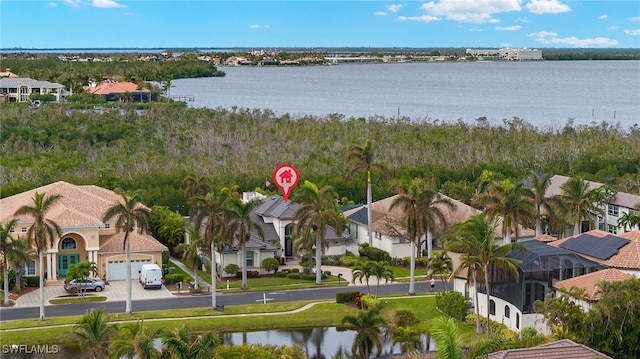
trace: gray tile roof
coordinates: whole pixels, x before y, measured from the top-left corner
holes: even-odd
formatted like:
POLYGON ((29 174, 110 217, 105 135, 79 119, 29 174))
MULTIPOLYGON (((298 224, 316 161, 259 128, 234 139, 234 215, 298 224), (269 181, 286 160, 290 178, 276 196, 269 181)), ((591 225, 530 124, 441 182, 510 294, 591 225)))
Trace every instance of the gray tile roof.
POLYGON ((256 208, 256 213, 263 217, 269 217, 281 219, 292 219, 295 212, 300 206, 296 203, 289 201, 285 202, 283 197, 275 195, 265 199, 262 204, 256 208))
POLYGON ((57 83, 53 83, 48 81, 42 81, 36 80, 29 78, 0 78, 0 88, 16 88, 22 86, 28 86, 38 88, 51 88, 64 89, 65 86, 57 83))
POLYGON ((367 207, 363 206, 360 209, 354 212, 346 217, 350 220, 356 223, 364 225, 368 225, 368 222, 367 207))

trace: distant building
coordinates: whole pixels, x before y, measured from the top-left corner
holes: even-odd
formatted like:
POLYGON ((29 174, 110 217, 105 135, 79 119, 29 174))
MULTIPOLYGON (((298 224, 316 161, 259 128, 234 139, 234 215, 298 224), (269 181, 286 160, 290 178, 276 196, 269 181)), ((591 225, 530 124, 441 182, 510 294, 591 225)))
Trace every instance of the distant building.
POLYGON ((42 94, 50 94, 55 96, 55 101, 58 102, 63 101, 66 96, 71 94, 66 90, 64 85, 47 81, 41 81, 28 78, 13 77, 9 75, 8 77, 0 77, 0 98, 5 102, 29 102, 31 93, 42 94))
POLYGON ((467 57, 471 56, 476 58, 477 60, 514 61, 534 61, 543 60, 542 54, 542 50, 523 48, 514 49, 510 48, 503 48, 501 49, 467 49, 466 52, 467 57))
POLYGON ((138 84, 130 82, 105 81, 101 83, 91 83, 87 86, 83 86, 84 91, 87 93, 99 95, 103 96, 108 101, 118 101, 123 100, 126 94, 130 95, 130 101, 135 102, 148 102, 155 101, 157 98, 156 94, 152 93, 149 89, 141 87, 138 84))

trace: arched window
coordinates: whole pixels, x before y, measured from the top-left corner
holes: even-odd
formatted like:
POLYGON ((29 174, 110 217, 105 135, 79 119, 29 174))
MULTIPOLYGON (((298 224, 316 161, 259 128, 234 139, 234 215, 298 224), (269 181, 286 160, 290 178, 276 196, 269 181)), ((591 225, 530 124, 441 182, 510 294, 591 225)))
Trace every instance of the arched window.
POLYGON ((504 310, 504 315, 506 318, 510 318, 510 307, 507 305, 505 305, 504 310))
POLYGON ((74 239, 69 237, 67 237, 62 240, 61 247, 64 250, 71 250, 76 249, 76 243, 74 239))
POLYGON ((490 304, 489 311, 490 315, 495 315, 496 307, 495 301, 494 300, 490 300, 490 304))

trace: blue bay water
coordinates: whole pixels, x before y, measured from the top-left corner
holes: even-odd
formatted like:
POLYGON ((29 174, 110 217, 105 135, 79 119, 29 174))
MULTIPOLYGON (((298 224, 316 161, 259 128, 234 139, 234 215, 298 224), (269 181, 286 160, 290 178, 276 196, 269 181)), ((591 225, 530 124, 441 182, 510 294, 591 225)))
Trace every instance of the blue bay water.
POLYGON ((538 127, 561 127, 571 119, 575 125, 605 122, 618 123, 624 128, 640 123, 640 61, 542 61, 538 62, 469 62, 370 64, 343 64, 334 66, 280 67, 219 67, 228 74, 223 78, 202 78, 173 80, 171 95, 194 95, 196 100, 188 103, 192 107, 268 109, 279 115, 289 114, 294 117, 339 114, 349 117, 383 116, 393 118, 406 116, 415 121, 434 120, 449 122, 460 120, 471 123, 477 118, 486 117, 491 123, 498 124, 504 119, 520 118, 538 127))

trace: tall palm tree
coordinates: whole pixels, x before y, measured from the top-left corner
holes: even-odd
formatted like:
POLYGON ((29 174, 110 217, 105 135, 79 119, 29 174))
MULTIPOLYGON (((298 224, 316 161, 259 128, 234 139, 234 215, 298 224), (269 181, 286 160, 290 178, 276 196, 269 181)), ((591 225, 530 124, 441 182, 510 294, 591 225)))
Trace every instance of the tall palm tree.
POLYGON ((627 232, 636 226, 640 226, 640 214, 636 212, 632 212, 630 211, 623 214, 619 217, 617 221, 617 225, 623 227, 623 231, 627 232))
POLYGON ((514 230, 516 242, 518 241, 521 226, 525 226, 535 222, 535 212, 534 193, 521 182, 514 183, 508 179, 500 182, 495 182, 490 185, 488 191, 478 194, 473 202, 484 206, 484 213, 487 218, 492 218, 498 216, 502 218, 502 227, 505 244, 511 243, 511 231, 514 230))
POLYGON ((445 251, 434 251, 432 258, 428 258, 427 267, 428 272, 432 274, 439 274, 441 279, 444 290, 447 291, 447 289, 445 281, 445 277, 447 277, 452 273, 453 269, 453 265, 452 260, 445 251))
MULTIPOLYGON (((200 196, 204 196, 208 193, 212 193, 212 190, 209 177, 205 176, 197 177, 198 176, 189 175, 183 180, 183 184, 185 184, 185 188, 184 195, 185 201, 189 204, 192 198, 200 196)), ((189 209, 194 209, 191 205, 189 209)))
POLYGON ((201 262, 200 257, 200 251, 204 244, 204 239, 199 233, 195 231, 193 226, 190 223, 187 227, 187 232, 190 239, 189 243, 184 243, 180 244, 177 248, 182 252, 182 257, 187 263, 189 267, 193 272, 194 282, 194 288, 197 289, 199 288, 198 279, 198 271, 201 262))
POLYGON ((523 261, 506 256, 514 250, 525 251, 521 244, 511 243, 499 245, 495 243, 497 219, 486 220, 482 215, 475 215, 466 221, 458 223, 453 227, 451 240, 447 241, 447 249, 462 254, 461 263, 454 273, 458 273, 460 269, 467 267, 471 264, 473 272, 476 277, 474 281, 476 285, 476 312, 478 316, 477 289, 477 283, 478 273, 484 280, 486 295, 487 323, 487 336, 491 336, 491 330, 489 316, 490 297, 491 291, 490 284, 493 270, 507 270, 519 281, 518 267, 523 261))
POLYGON ((371 141, 367 140, 364 146, 352 146, 349 150, 346 161, 352 163, 352 166, 347 173, 346 178, 347 180, 352 179, 355 173, 362 170, 366 172, 365 180, 365 184, 367 200, 367 217, 369 246, 373 246, 372 227, 371 229, 372 219, 372 198, 371 175, 371 169, 379 169, 386 177, 387 170, 385 165, 374 162, 374 154, 371 141))
POLYGON ((194 214, 194 230, 195 234, 200 234, 202 226, 204 226, 204 245, 209 247, 212 287, 212 298, 211 309, 215 311, 217 304, 216 292, 217 286, 216 282, 217 280, 216 244, 221 242, 220 238, 228 238, 222 234, 227 226, 225 226, 226 214, 229 211, 226 205, 229 193, 228 191, 223 190, 218 194, 210 192, 203 196, 192 197, 189 204, 194 214))
POLYGON ((82 317, 79 323, 74 326, 73 332, 80 342, 81 348, 84 349, 92 349, 93 358, 96 359, 102 354, 108 357, 109 351, 109 345, 112 334, 114 334, 116 330, 115 325, 110 325, 108 322, 108 316, 104 314, 104 308, 96 309, 92 307, 91 311, 82 317))
POLYGON ((457 324, 453 318, 442 316, 434 320, 434 324, 431 329, 431 333, 436 343, 437 348, 436 357, 438 359, 462 359, 462 354, 461 339, 459 333, 457 324))
POLYGON ((292 235, 293 245, 293 252, 297 255, 301 257, 307 256, 308 259, 307 264, 308 268, 305 270, 310 274, 313 266, 313 250, 315 243, 316 235, 315 237, 315 232, 304 232, 298 233, 294 232, 292 235))
POLYGON ((399 343, 401 348, 401 352, 409 352, 413 350, 419 349, 420 343, 421 345, 420 333, 410 328, 398 327, 395 331, 393 341, 394 345, 399 343))
MULTIPOLYGON (((34 218, 34 222, 27 232, 27 237, 33 241, 32 243, 38 252, 39 260, 39 273, 40 303, 40 320, 45 321, 45 310, 44 263, 44 254, 48 247, 53 246, 55 238, 61 237, 61 227, 54 221, 47 218, 47 214, 52 207, 62 196, 57 194, 46 196, 46 193, 40 193, 36 192, 33 198, 33 205, 24 205, 17 209, 14 215, 27 215, 34 218)), ((55 270, 53 267, 48 270, 55 270)))
POLYGON ((547 189, 551 183, 551 176, 547 174, 539 174, 532 170, 530 176, 531 186, 531 190, 533 195, 533 199, 535 206, 535 233, 536 237, 542 235, 542 218, 543 210, 547 207, 549 207, 544 204, 547 202, 547 197, 545 195, 547 189))
POLYGON ((136 192, 130 196, 121 188, 117 188, 114 192, 121 198, 105 211, 102 219, 105 223, 114 219, 116 220, 115 227, 117 231, 121 231, 125 232, 123 245, 125 252, 126 280, 126 299, 125 312, 128 316, 132 314, 132 282, 131 265, 130 242, 130 233, 137 229, 140 234, 148 230, 151 222, 149 209, 141 203, 140 192, 136 192))
POLYGON ((212 358, 214 348, 222 343, 219 335, 213 332, 208 332, 205 336, 200 335, 196 336, 191 335, 189 325, 186 323, 179 328, 164 333, 161 340, 163 345, 163 357, 179 359, 199 359, 212 358))
POLYGON ((398 196, 391 205, 389 209, 399 208, 403 210, 406 218, 407 239, 411 242, 410 271, 410 280, 409 295, 415 294, 415 268, 416 244, 424 234, 427 236, 428 251, 428 256, 432 257, 432 245, 431 234, 433 229, 439 224, 446 225, 446 219, 442 211, 439 206, 444 206, 450 208, 455 208, 455 205, 448 199, 440 195, 436 190, 429 188, 424 180, 416 178, 410 181, 404 181, 398 188, 398 196))
POLYGON ((598 204, 598 194, 595 189, 590 189, 588 182, 581 177, 572 177, 561 185, 561 191, 560 198, 565 204, 574 226, 573 233, 575 236, 581 232, 581 223, 584 219, 588 220, 590 224, 593 222, 591 218, 591 213, 602 214, 602 210, 598 204))
POLYGON ((372 275, 372 267, 369 261, 365 260, 358 260, 352 269, 352 283, 356 283, 358 280, 360 283, 365 282, 367 287, 367 294, 370 294, 369 280, 372 275))
MULTIPOLYGON (((13 232, 19 220, 14 218, 5 225, 5 224, 0 223, 0 255, 2 256, 4 279, 3 277, 4 289, 4 305, 8 307, 9 301, 9 289, 8 266, 8 260, 9 254, 13 249, 13 244, 15 240, 12 235, 12 231, 13 232)), ((16 286, 18 283, 16 281, 16 286)))
POLYGON ((342 318, 342 325, 347 324, 353 328, 356 332, 356 334, 352 348, 352 354, 361 358, 368 359, 373 352, 374 347, 380 352, 382 345, 380 335, 380 327, 386 325, 385 319, 379 314, 380 310, 378 308, 374 308, 367 311, 359 311, 356 316, 349 315, 342 318))
POLYGON ((154 341, 160 334, 161 330, 151 331, 144 327, 144 322, 140 320, 134 323, 130 323, 125 325, 121 328, 124 333, 119 337, 112 341, 109 350, 113 353, 113 357, 119 358, 138 359, 156 359, 160 358, 160 352, 154 347, 154 341))
POLYGON ((303 185, 298 188, 294 196, 293 201, 300 204, 300 208, 297 209, 293 216, 295 224, 294 228, 294 232, 306 235, 315 235, 316 243, 316 284, 321 285, 321 257, 323 245, 326 235, 327 227, 333 227, 337 235, 341 235, 344 230, 344 220, 337 206, 337 197, 332 187, 326 186, 320 189, 313 183, 305 181, 303 185))
POLYGON ((244 202, 240 199, 232 195, 227 202, 231 213, 229 225, 231 232, 230 232, 241 251, 242 263, 242 289, 248 289, 247 274, 246 244, 249 242, 251 235, 254 231, 264 240, 264 233, 262 228, 254 222, 251 215, 254 209, 262 203, 260 200, 255 199, 248 202, 244 202))

